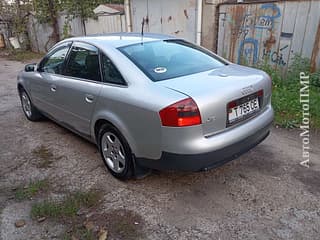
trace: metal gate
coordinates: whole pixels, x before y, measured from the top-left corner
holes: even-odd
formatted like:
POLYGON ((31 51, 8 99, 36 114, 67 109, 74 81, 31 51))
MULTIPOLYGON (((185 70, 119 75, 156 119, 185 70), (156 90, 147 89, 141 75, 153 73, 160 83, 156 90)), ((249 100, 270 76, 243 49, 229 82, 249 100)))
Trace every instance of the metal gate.
POLYGON ((133 30, 135 32, 141 32, 141 25, 144 18, 145 20, 145 26, 144 31, 147 32, 160 33, 167 34, 183 38, 192 42, 196 42, 196 0, 179 1, 165 0, 160 1, 158 0, 131 0, 131 11, 133 30))

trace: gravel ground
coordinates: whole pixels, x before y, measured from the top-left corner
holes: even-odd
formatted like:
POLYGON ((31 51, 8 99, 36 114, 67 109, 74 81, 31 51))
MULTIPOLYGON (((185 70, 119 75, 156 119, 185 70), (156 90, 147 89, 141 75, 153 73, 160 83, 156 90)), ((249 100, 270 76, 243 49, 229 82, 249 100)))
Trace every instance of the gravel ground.
MULTIPOLYGON (((301 141, 298 130, 288 130, 273 128, 269 137, 261 144, 236 160, 216 169, 205 172, 192 173, 166 172, 155 172, 143 179, 124 182, 118 181, 106 171, 95 146, 49 120, 36 123, 28 122, 22 112, 16 89, 16 76, 25 64, 0 58, 0 127, 1 132, 0 145, 0 240, 33 239, 60 239, 67 226, 59 221, 46 220, 40 223, 30 218, 30 208, 33 203, 44 198, 59 198, 68 192, 98 189, 103 195, 99 211, 100 216, 108 218, 117 216, 116 220, 120 222, 127 221, 128 231, 135 230, 130 224, 137 225, 139 230, 131 239, 313 239, 320 239, 320 151, 319 147, 320 139, 319 133, 313 133, 311 140, 311 165, 309 169, 300 166, 301 153, 301 141), (51 183, 46 193, 30 200, 18 201, 13 197, 13 189, 35 180, 46 179, 51 183), (46 162, 34 153, 40 146, 51 152, 46 162), (15 227, 15 222, 20 219, 25 219, 25 225, 20 228, 15 227), (138 218, 136 223, 130 221, 138 218)), ((107 239, 126 239, 126 235, 119 236, 115 233, 107 239)))

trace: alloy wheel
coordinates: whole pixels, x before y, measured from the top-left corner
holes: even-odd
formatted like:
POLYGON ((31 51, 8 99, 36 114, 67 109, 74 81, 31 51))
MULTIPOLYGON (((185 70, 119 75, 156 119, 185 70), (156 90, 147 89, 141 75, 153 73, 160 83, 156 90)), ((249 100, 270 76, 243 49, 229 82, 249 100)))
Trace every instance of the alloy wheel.
POLYGON ((117 136, 111 132, 107 132, 102 136, 101 143, 102 151, 104 159, 104 160, 108 166, 111 170, 117 173, 121 173, 125 168, 126 160, 124 149, 122 145, 122 144, 117 136))

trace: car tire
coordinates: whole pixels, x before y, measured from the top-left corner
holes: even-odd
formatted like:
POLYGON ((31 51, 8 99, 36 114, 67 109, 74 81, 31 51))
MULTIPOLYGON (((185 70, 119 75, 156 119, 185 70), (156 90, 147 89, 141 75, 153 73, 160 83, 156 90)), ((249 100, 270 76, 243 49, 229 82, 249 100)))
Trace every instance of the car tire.
POLYGON ((33 105, 31 100, 29 96, 25 90, 23 89, 22 88, 19 92, 22 108, 23 111, 28 120, 33 121, 38 121, 42 119, 42 115, 38 109, 33 105))
POLYGON ((133 158, 131 150, 127 142, 123 136, 115 127, 110 124, 104 124, 100 129, 98 136, 98 141, 100 153, 103 160, 107 168, 112 175, 117 178, 121 180, 127 180, 133 177, 133 158))

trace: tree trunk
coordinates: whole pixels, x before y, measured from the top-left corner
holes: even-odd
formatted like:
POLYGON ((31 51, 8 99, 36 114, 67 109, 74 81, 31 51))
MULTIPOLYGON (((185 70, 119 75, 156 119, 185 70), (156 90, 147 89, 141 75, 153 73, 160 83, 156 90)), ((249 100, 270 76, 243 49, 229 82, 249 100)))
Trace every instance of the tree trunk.
POLYGON ((53 30, 51 37, 52 39, 55 43, 60 41, 59 30, 58 22, 57 17, 57 10, 55 5, 54 0, 48 0, 49 9, 51 9, 50 16, 52 24, 53 30))
POLYGON ((86 33, 86 28, 85 21, 82 17, 81 19, 82 23, 84 32, 84 35, 88 35, 86 33))

